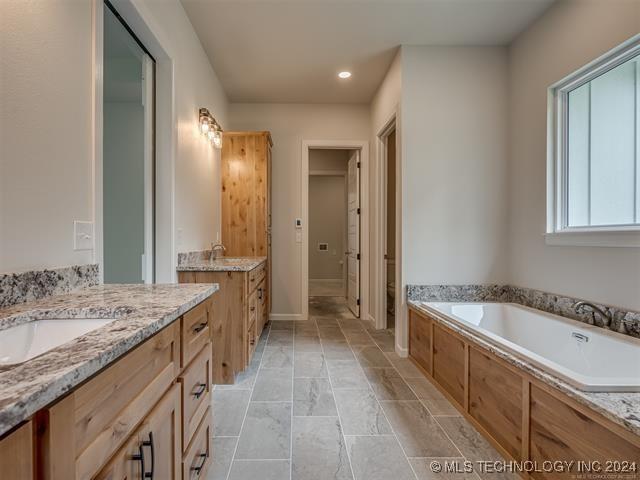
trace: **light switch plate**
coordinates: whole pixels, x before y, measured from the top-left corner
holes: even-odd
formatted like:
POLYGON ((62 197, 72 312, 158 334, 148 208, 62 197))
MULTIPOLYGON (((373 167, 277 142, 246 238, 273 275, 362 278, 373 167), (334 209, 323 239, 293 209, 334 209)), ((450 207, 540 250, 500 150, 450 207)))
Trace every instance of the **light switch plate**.
POLYGON ((94 246, 94 226, 93 222, 87 221, 74 221, 74 250, 78 251, 87 250, 93 250, 94 246))

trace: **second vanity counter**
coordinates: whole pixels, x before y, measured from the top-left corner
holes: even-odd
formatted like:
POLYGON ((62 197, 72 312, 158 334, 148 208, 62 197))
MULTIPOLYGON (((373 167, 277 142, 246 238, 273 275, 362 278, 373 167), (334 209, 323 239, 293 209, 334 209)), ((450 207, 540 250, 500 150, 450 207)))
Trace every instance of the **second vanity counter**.
POLYGON ((179 262, 177 269, 178 272, 248 272, 256 268, 266 262, 267 257, 222 257, 214 260, 206 259, 201 257, 189 259, 179 262))
POLYGON ((44 319, 49 318, 116 318, 105 325, 30 360, 0 372, 0 436, 35 413, 63 396, 104 368, 204 301, 219 289, 216 284, 174 284, 169 285, 103 285, 45 299, 18 305, 0 310, 0 328, 22 323, 28 318, 44 319))

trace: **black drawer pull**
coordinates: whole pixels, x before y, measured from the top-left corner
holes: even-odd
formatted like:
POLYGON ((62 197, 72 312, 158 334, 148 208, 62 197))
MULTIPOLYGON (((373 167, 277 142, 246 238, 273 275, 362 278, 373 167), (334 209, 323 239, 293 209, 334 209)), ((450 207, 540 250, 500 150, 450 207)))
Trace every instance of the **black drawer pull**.
POLYGON ((206 383, 199 383, 195 385, 198 387, 198 390, 192 393, 193 396, 197 399, 199 399, 206 390, 207 386, 206 383))
POLYGON ((252 312, 256 310, 256 307, 254 306, 253 305, 250 309, 252 312))
POLYGON ((198 333, 204 329, 208 324, 208 322, 203 322, 199 324, 193 329, 194 334, 195 333, 198 333))
POLYGON ((153 480, 154 474, 155 453, 154 448, 153 437, 152 432, 149 432, 149 441, 143 441, 140 445, 138 451, 140 453, 132 455, 132 460, 140 461, 141 469, 141 478, 145 479, 149 479, 153 480), (145 468, 144 447, 150 447, 151 457, 151 471, 147 472, 145 468))
POLYGON ((201 458, 201 462, 200 465, 191 468, 192 471, 196 472, 196 475, 199 476, 205 464, 208 457, 208 453, 202 453, 197 456, 201 458))
POLYGON ((261 301, 263 297, 263 290, 264 289, 260 288, 258 290, 259 294, 258 292, 258 297, 261 301))

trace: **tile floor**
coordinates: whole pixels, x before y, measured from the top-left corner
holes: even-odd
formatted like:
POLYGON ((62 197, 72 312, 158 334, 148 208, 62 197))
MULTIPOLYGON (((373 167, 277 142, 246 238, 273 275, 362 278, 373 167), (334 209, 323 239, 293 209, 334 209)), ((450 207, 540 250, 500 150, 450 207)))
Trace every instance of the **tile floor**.
MULTIPOLYGON (((213 393, 214 433, 213 445, 214 463, 208 474, 208 480, 418 480, 441 478, 478 479, 476 474, 434 474, 429 465, 434 459, 453 461, 500 460, 500 456, 417 369, 409 360, 401 358, 394 353, 394 341, 390 332, 373 330, 371 323, 355 319, 348 310, 343 299, 326 297, 310 299, 310 322, 274 321, 263 333, 251 365, 232 386, 215 386, 213 393)), ((499 474, 485 474, 484 478, 500 478, 499 474)))
POLYGON ((343 280, 325 280, 309 279, 309 296, 326 297, 339 297, 345 295, 345 290, 343 280))

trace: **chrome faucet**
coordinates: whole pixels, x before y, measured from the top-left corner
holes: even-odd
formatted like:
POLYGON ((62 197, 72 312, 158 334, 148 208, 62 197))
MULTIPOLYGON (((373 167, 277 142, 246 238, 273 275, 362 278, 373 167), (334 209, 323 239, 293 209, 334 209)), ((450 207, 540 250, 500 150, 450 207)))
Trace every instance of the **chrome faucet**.
POLYGON ((220 257, 218 256, 224 256, 219 254, 220 251, 225 252, 226 248, 221 244, 213 244, 212 242, 211 247, 211 255, 210 260, 215 260, 220 257))
POLYGON ((606 311, 595 305, 589 302, 585 301, 580 301, 575 303, 573 307, 575 312, 578 313, 586 307, 588 307, 591 309, 592 317, 595 323, 595 312, 601 317, 603 322, 606 327, 610 326, 612 322, 612 316, 610 312, 606 311))

